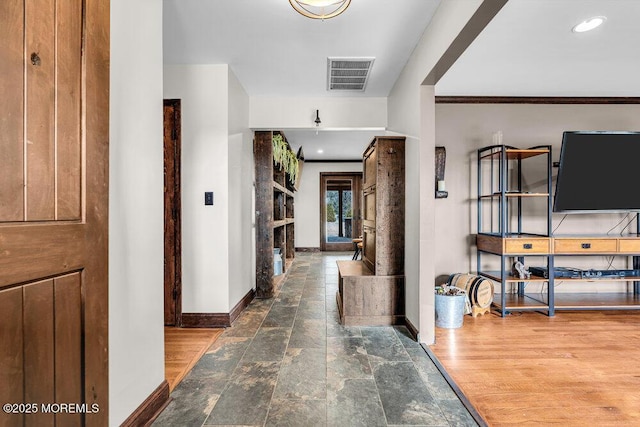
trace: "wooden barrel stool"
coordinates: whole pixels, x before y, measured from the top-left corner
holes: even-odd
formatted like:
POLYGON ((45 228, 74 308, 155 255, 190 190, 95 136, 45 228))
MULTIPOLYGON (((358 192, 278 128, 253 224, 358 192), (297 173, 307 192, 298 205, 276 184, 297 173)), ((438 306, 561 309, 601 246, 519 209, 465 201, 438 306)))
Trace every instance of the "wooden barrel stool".
POLYGON ((493 301, 494 291, 494 287, 493 282, 483 277, 471 274, 457 273, 450 276, 448 280, 448 284, 465 290, 466 291, 472 306, 472 316, 475 317, 480 314, 484 315, 490 311, 490 308, 493 301))

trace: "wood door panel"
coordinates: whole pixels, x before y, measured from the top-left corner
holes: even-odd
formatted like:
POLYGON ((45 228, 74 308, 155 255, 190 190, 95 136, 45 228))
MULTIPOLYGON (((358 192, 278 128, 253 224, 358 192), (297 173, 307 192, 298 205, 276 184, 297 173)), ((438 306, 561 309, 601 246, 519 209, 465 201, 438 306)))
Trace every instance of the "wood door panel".
MULTIPOLYGON (((16 396, 24 396, 23 381, 23 323, 22 319, 23 303, 22 289, 17 288, 0 291, 0 334, 0 368, 0 385, 0 403, 13 403, 16 396)), ((19 414, 7 414, 0 410, 0 427, 11 427, 23 424, 23 416, 19 414)))
POLYGON ((20 221, 24 219, 23 178, 23 94, 24 88, 23 75, 24 47, 23 43, 24 23, 24 11, 23 6, 20 2, 2 0, 0 4, 0 72, 0 92, 1 96, 0 109, 0 156, 0 221, 20 221))
MULTIPOLYGON (((82 343, 83 319, 81 272, 26 284, 0 292, 0 304, 7 309, 0 312, 2 348, 0 352, 0 377, 3 385, 0 395, 2 402, 37 404, 38 410, 24 416, 24 426, 82 425, 84 414, 46 413, 40 404, 66 403, 83 404, 82 385, 83 347, 82 343)), ((3 413, 0 417, 0 426, 22 425, 22 416, 3 413)))
POLYGON ((81 130, 81 97, 82 63, 80 53, 82 49, 82 0, 58 2, 51 0, 34 0, 29 2, 7 1, 0 6, 3 19, 0 35, 3 41, 0 51, 3 101, 0 107, 0 132, 5 136, 0 143, 3 155, 0 165, 0 179, 3 184, 0 190, 0 221, 35 221, 59 219, 76 220, 81 218, 81 179, 82 175, 81 130))
POLYGON ((56 78, 57 82, 56 91, 56 111, 63 111, 68 114, 56 114, 56 193, 57 197, 56 220, 76 220, 81 218, 81 122, 81 85, 82 67, 81 58, 78 54, 82 47, 82 0, 56 1, 56 78))
MULTIPOLYGON (((81 273, 79 272, 54 279, 55 339, 55 397, 57 402, 75 402, 79 403, 83 401, 82 390, 83 377, 82 372, 82 331, 83 327, 82 308, 81 273)), ((55 416, 56 425, 62 425, 72 427, 82 425, 82 414, 60 413, 55 416)))
POLYGON ((0 227, 0 272, 0 288, 14 284, 32 281, 44 277, 50 277, 82 269, 86 258, 85 235, 85 227, 81 224, 65 224, 63 225, 26 225, 18 227, 0 227), (34 263, 34 257, 39 261, 34 263))
MULTIPOLYGON (((53 324, 54 318, 53 279, 46 280, 23 286, 24 316, 24 403, 56 403, 54 389, 54 329, 53 324)), ((25 416, 25 425, 32 426, 54 426, 54 414, 40 411, 25 416)))
POLYGON ((55 9, 54 0, 30 0, 25 2, 26 42, 26 154, 27 220, 34 221, 55 219, 55 176, 54 172, 55 154, 54 148, 55 110, 54 102, 55 84, 55 9))

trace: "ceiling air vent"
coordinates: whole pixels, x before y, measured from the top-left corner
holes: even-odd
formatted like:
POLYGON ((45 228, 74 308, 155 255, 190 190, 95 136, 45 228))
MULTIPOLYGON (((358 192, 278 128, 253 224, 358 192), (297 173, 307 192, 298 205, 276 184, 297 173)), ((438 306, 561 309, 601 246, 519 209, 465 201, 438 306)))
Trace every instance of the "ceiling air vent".
POLYGON ((328 91, 364 91, 367 83, 374 58, 328 58, 328 91))

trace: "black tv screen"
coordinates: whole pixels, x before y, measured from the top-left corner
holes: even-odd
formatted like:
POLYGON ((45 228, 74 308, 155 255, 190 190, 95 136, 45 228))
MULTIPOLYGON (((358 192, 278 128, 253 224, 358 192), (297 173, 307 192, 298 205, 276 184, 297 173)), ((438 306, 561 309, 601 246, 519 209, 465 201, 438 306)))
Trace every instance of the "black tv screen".
POLYGON ((554 212, 574 213, 587 213, 621 211, 640 211, 640 188, 637 184, 640 180, 640 132, 614 132, 604 131, 592 132, 566 131, 563 136, 553 209, 554 212))

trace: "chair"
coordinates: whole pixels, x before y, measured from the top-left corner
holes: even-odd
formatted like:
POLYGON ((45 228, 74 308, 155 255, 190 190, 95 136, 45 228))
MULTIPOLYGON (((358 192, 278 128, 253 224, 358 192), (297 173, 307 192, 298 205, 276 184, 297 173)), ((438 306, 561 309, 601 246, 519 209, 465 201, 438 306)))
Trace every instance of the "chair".
POLYGON ((355 238, 351 241, 353 241, 354 247, 354 253, 352 259, 353 260, 357 260, 360 255, 360 259, 361 258, 363 245, 362 241, 364 240, 361 238, 355 238))

